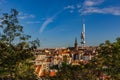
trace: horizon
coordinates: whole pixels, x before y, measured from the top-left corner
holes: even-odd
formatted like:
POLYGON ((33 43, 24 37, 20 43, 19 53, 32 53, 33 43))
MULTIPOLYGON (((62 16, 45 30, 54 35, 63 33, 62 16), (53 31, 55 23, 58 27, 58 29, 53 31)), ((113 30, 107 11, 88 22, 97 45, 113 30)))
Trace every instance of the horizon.
POLYGON ((0 16, 2 12, 7 12, 9 13, 12 8, 15 8, 19 13, 18 17, 20 24, 24 26, 23 31, 24 29, 25 34, 31 35, 32 36, 31 40, 38 38, 40 39, 40 48, 54 48, 69 47, 73 47, 74 45, 75 37, 77 37, 78 45, 81 46, 80 41, 81 43, 80 35, 81 37, 82 27, 82 16, 84 16, 86 28, 86 45, 89 46, 96 46, 106 41, 107 40, 111 40, 109 41, 114 42, 116 38, 120 36, 120 3, 119 5, 120 1, 118 0, 65 0, 67 1, 56 0, 47 1, 49 0, 41 0, 37 1, 33 0, 19 0, 21 1, 15 0, 0 0, 0 7, 1 5, 0 12, 0 16))

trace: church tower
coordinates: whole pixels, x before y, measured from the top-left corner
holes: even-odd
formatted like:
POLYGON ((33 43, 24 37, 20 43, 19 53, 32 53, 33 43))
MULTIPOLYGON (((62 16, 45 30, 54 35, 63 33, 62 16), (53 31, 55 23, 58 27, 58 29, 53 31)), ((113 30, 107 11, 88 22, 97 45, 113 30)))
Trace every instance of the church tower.
POLYGON ((78 50, 78 47, 77 38, 75 38, 74 49, 77 50, 78 50))

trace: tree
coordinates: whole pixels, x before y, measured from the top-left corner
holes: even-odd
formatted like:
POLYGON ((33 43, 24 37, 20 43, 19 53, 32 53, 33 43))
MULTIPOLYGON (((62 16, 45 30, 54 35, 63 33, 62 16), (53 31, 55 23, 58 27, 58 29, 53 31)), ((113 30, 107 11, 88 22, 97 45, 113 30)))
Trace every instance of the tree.
POLYGON ((92 60, 92 64, 96 66, 95 70, 101 73, 111 77, 111 79, 115 79, 116 80, 120 79, 120 59, 119 61, 120 57, 120 38, 117 38, 115 42, 111 43, 111 42, 107 40, 108 41, 104 41, 106 42, 98 47, 100 47, 98 50, 99 55, 94 58, 94 60, 92 60))
POLYGON ((18 18, 17 20, 18 11, 14 9, 11 9, 11 13, 10 14, 6 13, 5 12, 1 18, 2 19, 1 22, 2 25, 1 26, 3 30, 3 32, 1 36, 1 40, 4 42, 11 44, 12 44, 12 42, 16 39, 14 38, 20 37, 21 34, 23 30, 22 31, 23 27, 22 26, 18 24, 18 18))
POLYGON ((30 42, 32 46, 30 47, 33 49, 37 49, 35 48, 40 47, 40 41, 37 37, 37 39, 30 42))
POLYGON ((3 78, 7 76, 8 78, 12 78, 13 79, 18 80, 22 78, 23 79, 27 78, 26 77, 30 79, 30 78, 32 79, 35 78, 34 79, 37 77, 33 77, 31 78, 31 74, 32 75, 34 76, 33 71, 33 67, 30 66, 34 65, 29 62, 34 58, 34 54, 32 53, 31 48, 31 47, 35 45, 33 45, 28 42, 28 40, 31 36, 23 34, 23 26, 20 25, 18 19, 17 20, 18 11, 14 9, 13 10, 12 8, 10 13, 4 13, 2 17, 0 18, 1 20, 0 22, 1 26, 0 26, 2 33, 0 37, 0 70, 1 74, 0 72, 0 77, 4 77, 3 78), (18 40, 21 42, 16 42, 16 40, 18 40), (25 74, 24 75, 24 76, 21 75, 25 74))

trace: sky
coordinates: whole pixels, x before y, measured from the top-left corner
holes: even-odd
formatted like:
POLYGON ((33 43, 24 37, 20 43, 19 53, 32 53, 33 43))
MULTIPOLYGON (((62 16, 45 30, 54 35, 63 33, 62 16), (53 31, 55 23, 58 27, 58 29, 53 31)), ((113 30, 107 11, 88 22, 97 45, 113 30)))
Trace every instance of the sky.
POLYGON ((40 39, 40 48, 53 48, 66 47, 70 47, 74 46, 75 37, 77 37, 78 42, 79 46, 81 46, 80 41, 81 43, 80 35, 82 31, 82 20, 84 17, 84 21, 86 28, 86 45, 89 46, 96 46, 103 42, 107 40, 110 40, 112 43, 118 37, 120 37, 120 0, 0 0, 0 14, 6 12, 8 12, 9 13, 11 9, 16 9, 19 13, 18 17, 20 25, 24 26, 24 33, 32 36, 31 40, 38 38, 40 39))

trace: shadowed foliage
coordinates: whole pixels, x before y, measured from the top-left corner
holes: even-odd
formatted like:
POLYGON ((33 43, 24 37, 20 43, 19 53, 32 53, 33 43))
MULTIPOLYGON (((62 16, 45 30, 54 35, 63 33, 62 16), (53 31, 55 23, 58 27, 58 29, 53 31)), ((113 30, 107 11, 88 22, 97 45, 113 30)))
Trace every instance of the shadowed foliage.
POLYGON ((16 80, 35 80, 36 78, 35 74, 34 73, 33 59, 35 58, 34 55, 33 50, 31 48, 35 46, 37 47, 35 48, 39 47, 36 45, 40 42, 39 41, 38 39, 34 41, 34 45, 27 40, 32 37, 23 33, 23 26, 20 25, 18 19, 17 20, 18 11, 14 9, 13 10, 12 8, 10 13, 3 13, 3 14, 0 18, 1 21, 0 22, 1 26, 0 24, 1 33, 2 32, 0 36, 0 78, 5 80, 9 79, 16 80))

